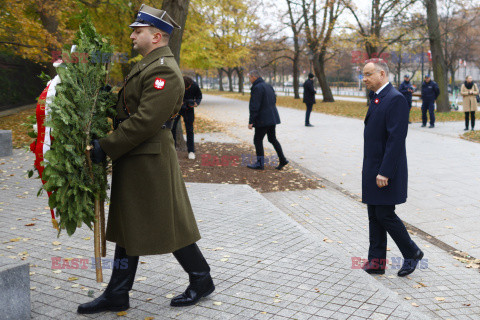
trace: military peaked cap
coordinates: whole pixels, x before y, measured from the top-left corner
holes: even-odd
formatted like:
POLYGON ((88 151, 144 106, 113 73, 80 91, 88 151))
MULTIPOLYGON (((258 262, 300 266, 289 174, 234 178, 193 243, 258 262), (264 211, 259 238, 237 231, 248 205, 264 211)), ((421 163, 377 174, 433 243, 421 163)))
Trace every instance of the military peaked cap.
POLYGON ((166 11, 157 9, 146 5, 142 4, 137 15, 136 21, 129 26, 132 27, 139 27, 152 26, 157 28, 170 34, 174 28, 180 28, 180 26, 170 17, 166 11))

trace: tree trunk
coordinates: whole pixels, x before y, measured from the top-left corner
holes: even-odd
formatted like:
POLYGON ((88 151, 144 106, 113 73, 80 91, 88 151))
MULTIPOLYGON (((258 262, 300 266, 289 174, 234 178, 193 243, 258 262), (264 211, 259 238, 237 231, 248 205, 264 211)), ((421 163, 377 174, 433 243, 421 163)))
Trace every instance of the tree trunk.
POLYGON ((172 33, 170 37, 169 46, 172 51, 177 62, 180 66, 180 52, 183 34, 187 17, 188 12, 188 8, 190 0, 164 0, 162 6, 162 10, 165 10, 172 18, 182 29, 175 29, 172 33))
POLYGON ((294 99, 300 99, 299 90, 299 52, 296 51, 294 54, 293 65, 293 83, 294 95, 294 99))
MULTIPOLYGON (((38 12, 40 17, 40 21, 46 30, 61 43, 62 39, 58 31, 58 27, 59 23, 57 19, 54 15, 51 15, 46 12, 42 10, 38 12)), ((53 78, 57 73, 56 68, 51 64, 53 63, 48 63, 47 66, 48 74, 53 78)), ((50 44, 47 49, 50 53, 54 51, 61 50, 61 47, 60 49, 50 44)), ((58 10, 58 8, 56 7, 53 9, 58 10)))
POLYGON ((235 91, 233 89, 233 82, 232 80, 233 70, 232 68, 228 68, 226 71, 229 84, 229 91, 231 92, 235 91))
POLYGON ((273 64, 273 79, 271 81, 272 86, 276 86, 277 76, 277 64, 275 61, 273 64))
POLYGON ((442 112, 450 112, 450 106, 448 94, 447 79, 448 78, 446 64, 442 48, 441 37, 437 11, 437 4, 436 0, 424 0, 427 11, 427 21, 431 54, 432 54, 432 63, 434 78, 438 85, 440 90, 440 94, 436 100, 437 106, 437 111, 442 112))
POLYGON ((450 70, 451 75, 451 79, 452 91, 452 93, 455 86, 455 71, 453 67, 450 70))
MULTIPOLYGON (((162 6, 162 10, 165 10, 170 16, 182 29, 175 29, 171 34, 169 42, 169 46, 178 64, 180 65, 180 52, 183 34, 188 13, 188 8, 190 0, 164 0, 162 6)), ((181 151, 186 151, 187 149, 185 140, 183 136, 182 118, 178 122, 176 129, 176 148, 181 151)))
POLYGON ((218 70, 218 75, 219 87, 219 91, 224 91, 223 82, 223 71, 220 67, 218 70))
POLYGON ((320 55, 316 54, 315 55, 313 62, 315 74, 318 80, 320 88, 321 88, 323 97, 323 102, 334 102, 335 100, 334 101, 333 95, 326 79, 326 77, 324 67, 324 57, 320 55))
POLYGON ((239 88, 238 91, 240 93, 244 93, 244 68, 242 67, 236 67, 235 69, 237 73, 238 77, 239 88))

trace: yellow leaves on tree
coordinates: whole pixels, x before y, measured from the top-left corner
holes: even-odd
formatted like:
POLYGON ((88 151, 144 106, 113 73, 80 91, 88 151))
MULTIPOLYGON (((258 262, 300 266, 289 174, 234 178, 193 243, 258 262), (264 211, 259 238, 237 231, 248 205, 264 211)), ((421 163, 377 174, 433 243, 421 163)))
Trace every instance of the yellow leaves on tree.
POLYGON ((1 1, 3 9, 0 15, 0 44, 8 51, 25 58, 40 62, 50 61, 52 57, 52 51, 61 49, 62 45, 70 40, 73 35, 73 31, 67 27, 73 16, 72 14, 76 9, 76 2, 69 0, 25 0, 21 1, 7 0, 1 1))
POLYGON ((190 3, 189 16, 187 23, 182 46, 182 64, 186 67, 197 69, 207 69, 221 67, 235 67, 241 65, 247 60, 250 55, 250 50, 247 46, 251 40, 249 35, 255 28, 255 22, 256 18, 252 11, 249 1, 227 0, 192 0, 190 3))

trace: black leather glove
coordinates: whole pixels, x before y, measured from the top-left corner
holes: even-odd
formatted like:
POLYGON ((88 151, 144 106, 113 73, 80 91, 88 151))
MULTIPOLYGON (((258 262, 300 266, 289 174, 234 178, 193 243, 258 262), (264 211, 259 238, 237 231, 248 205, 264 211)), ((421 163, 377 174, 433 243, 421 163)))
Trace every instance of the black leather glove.
POLYGON ((93 149, 91 151, 91 159, 93 163, 97 164, 102 162, 106 160, 106 154, 101 147, 98 140, 97 139, 93 139, 95 140, 92 140, 93 149))

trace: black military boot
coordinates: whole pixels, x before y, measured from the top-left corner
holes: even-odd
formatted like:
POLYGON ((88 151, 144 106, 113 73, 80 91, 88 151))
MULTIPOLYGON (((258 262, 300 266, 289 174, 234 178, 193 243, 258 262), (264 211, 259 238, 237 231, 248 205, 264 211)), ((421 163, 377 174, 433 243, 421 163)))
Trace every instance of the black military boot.
POLYGON ((129 292, 132 288, 137 268, 139 257, 137 256, 128 256, 125 249, 117 245, 115 249, 115 253, 112 274, 108 285, 102 295, 90 302, 79 305, 77 312, 81 314, 90 314, 108 311, 118 312, 127 310, 129 307, 129 292))
POLYGON ((197 245, 195 243, 173 252, 174 256, 183 268, 188 274, 190 283, 185 292, 177 296, 172 299, 170 305, 175 307, 192 305, 197 303, 201 298, 210 295, 215 289, 213 281, 210 275, 210 268, 197 245))

